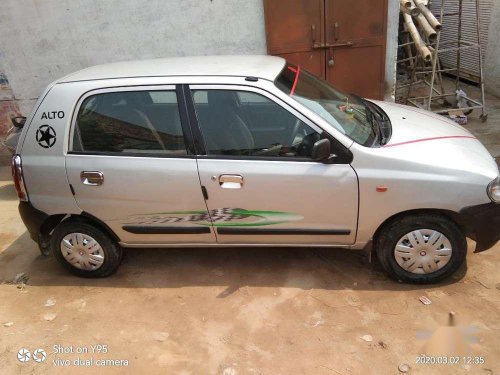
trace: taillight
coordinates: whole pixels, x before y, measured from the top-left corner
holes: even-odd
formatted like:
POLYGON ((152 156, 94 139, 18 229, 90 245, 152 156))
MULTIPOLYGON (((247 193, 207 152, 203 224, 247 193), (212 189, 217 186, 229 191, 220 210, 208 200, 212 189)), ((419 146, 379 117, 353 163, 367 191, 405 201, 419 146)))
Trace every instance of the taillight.
POLYGON ((22 201, 28 201, 28 195, 25 186, 23 178, 22 169, 21 159, 20 155, 14 155, 12 159, 12 175, 15 187, 18 197, 22 201))

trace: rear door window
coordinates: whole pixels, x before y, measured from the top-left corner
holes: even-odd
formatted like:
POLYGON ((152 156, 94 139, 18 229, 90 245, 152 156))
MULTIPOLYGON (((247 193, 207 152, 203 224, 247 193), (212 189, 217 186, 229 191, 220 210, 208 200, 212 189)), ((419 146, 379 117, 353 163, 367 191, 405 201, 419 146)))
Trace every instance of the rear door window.
POLYGON ((176 94, 175 90, 157 90, 153 91, 125 91, 101 93, 89 96, 83 101, 78 112, 73 139, 73 151, 89 153, 123 154, 127 155, 134 154, 146 155, 147 154, 173 156, 187 155, 186 143, 181 124, 176 94))

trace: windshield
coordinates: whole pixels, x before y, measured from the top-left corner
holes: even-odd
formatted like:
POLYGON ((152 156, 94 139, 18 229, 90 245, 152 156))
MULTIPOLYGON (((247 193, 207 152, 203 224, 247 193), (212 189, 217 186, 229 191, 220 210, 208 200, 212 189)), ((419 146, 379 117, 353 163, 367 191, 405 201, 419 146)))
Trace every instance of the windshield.
POLYGON ((342 93, 337 90, 326 81, 292 64, 287 64, 275 81, 277 87, 320 116, 341 132, 356 142, 366 146, 371 146, 377 141, 377 129, 369 110, 364 102, 361 98, 355 96, 342 93))

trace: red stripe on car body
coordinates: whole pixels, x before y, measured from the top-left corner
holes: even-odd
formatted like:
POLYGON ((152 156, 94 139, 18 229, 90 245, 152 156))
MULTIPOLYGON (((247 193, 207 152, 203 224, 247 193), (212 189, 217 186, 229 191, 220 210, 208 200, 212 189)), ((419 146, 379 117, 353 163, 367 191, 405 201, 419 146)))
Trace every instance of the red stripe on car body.
POLYGON ((408 141, 397 143, 385 145, 383 146, 384 148, 388 147, 392 147, 402 145, 414 143, 429 141, 435 140, 446 139, 462 138, 467 139, 477 139, 476 137, 472 136, 440 136, 442 137, 437 137, 420 139, 408 141))

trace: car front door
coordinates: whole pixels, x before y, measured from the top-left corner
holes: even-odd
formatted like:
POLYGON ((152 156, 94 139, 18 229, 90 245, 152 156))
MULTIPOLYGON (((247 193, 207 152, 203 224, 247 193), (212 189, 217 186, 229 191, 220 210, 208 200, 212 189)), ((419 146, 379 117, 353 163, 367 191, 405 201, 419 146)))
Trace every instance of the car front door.
POLYGON ((347 160, 331 164, 326 164, 311 160, 312 148, 315 142, 327 136, 322 130, 284 102, 263 90, 248 87, 191 85, 191 90, 198 127, 194 129, 205 145, 205 155, 198 155, 198 167, 201 183, 208 193, 207 205, 219 243, 272 244, 326 244, 347 245, 355 242, 358 205, 358 190, 356 174, 347 160))
POLYGON ((81 99, 73 121, 70 146, 66 161, 67 175, 77 203, 84 212, 102 221, 116 233, 122 242, 128 245, 151 245, 177 243, 203 244, 216 242, 201 189, 188 123, 182 95, 177 93, 175 86, 156 87, 146 88, 120 88, 91 91, 81 99))

